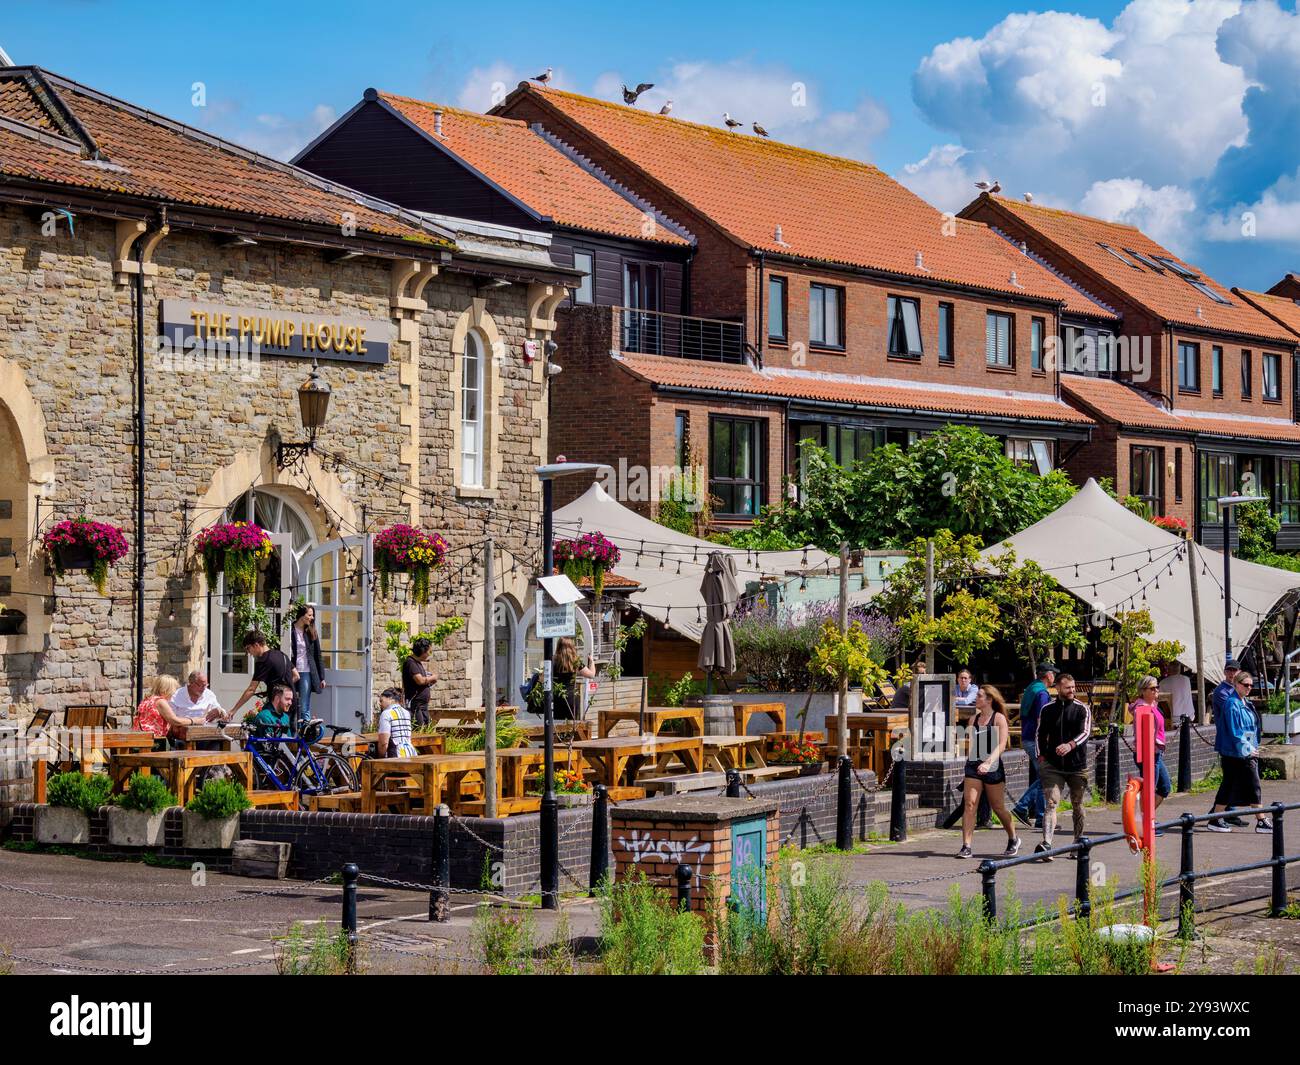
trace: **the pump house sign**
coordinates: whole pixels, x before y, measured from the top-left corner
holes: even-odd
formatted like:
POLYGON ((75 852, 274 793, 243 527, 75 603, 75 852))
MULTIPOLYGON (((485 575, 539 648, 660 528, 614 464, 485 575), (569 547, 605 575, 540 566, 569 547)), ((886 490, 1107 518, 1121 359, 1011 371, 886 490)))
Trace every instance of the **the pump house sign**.
POLYGON ((355 363, 382 364, 388 362, 388 332, 390 324, 386 319, 307 315, 283 311, 176 300, 161 300, 159 356, 183 362, 199 357, 252 361, 268 355, 355 363))

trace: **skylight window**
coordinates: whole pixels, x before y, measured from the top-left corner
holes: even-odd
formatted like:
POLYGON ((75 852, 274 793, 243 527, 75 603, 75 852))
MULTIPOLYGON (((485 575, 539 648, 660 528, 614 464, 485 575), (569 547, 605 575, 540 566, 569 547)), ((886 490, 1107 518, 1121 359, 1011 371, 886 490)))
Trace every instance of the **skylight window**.
POLYGON ((1133 269, 1141 272, 1141 268, 1132 262, 1114 248, 1106 244, 1099 243, 1098 246, 1123 263, 1133 269))
POLYGON ((1187 267, 1168 257, 1155 257, 1157 262, 1171 270, 1180 276, 1188 280, 1199 279, 1197 274, 1187 267))
POLYGON ((1154 257, 1159 263, 1175 273, 1190 284, 1195 289, 1216 303, 1227 306, 1232 306, 1231 301, 1209 287, 1199 275, 1188 267, 1170 258, 1169 257, 1154 257))
POLYGON ((1201 281, 1190 277, 1185 279, 1196 289, 1217 303, 1224 305, 1231 306, 1231 301, 1223 297, 1201 281))
POLYGON ((1158 273, 1163 273, 1163 269, 1161 265, 1152 258, 1131 249, 1125 248, 1124 250, 1127 254, 1158 273))

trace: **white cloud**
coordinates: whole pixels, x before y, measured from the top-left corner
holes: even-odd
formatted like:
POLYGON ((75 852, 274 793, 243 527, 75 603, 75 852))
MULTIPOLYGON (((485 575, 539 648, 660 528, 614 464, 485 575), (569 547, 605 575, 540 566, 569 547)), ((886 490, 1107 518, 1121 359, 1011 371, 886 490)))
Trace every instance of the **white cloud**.
POLYGON ((895 178, 919 196, 943 210, 957 212, 976 195, 975 181, 988 181, 991 177, 982 163, 976 162, 970 150, 954 144, 934 146, 923 159, 906 165, 895 178))
POLYGON ((325 104, 317 104, 306 115, 292 116, 279 113, 260 113, 249 119, 243 116, 241 103, 224 97, 201 110, 196 124, 248 149, 278 160, 289 160, 338 118, 335 108, 325 104))
POLYGON ((1300 169, 1294 173, 1281 177, 1253 203, 1240 203, 1214 216, 1208 221, 1205 232, 1206 239, 1219 242, 1233 242, 1252 239, 1268 242, 1300 243, 1300 169))
POLYGON ((1079 206, 1084 213, 1107 220, 1135 226, 1154 239, 1186 257, 1190 252, 1194 236, 1192 232, 1192 214, 1196 207, 1195 197, 1186 189, 1172 184, 1154 188, 1139 179, 1117 178, 1095 182, 1082 197, 1079 206))

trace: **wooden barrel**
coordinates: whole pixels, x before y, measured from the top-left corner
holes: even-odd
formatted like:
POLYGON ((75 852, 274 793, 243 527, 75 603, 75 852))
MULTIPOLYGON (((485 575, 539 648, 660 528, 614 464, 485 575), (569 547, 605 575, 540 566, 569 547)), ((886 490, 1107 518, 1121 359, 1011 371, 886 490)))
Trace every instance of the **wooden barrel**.
POLYGON ((705 695, 702 701, 704 717, 704 735, 732 735, 735 731, 735 725, 732 696, 728 694, 720 695, 705 695))

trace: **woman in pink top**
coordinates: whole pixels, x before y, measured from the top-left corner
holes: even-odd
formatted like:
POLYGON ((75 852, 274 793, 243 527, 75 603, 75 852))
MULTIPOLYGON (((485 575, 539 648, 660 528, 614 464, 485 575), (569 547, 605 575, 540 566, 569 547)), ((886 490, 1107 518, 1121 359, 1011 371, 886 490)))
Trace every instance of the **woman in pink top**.
MULTIPOLYGON (((1134 719, 1136 728, 1136 711, 1139 706, 1149 706, 1154 712, 1154 724, 1156 756, 1155 766, 1156 776, 1156 797, 1155 804, 1157 808, 1172 791, 1172 782, 1163 759, 1163 754, 1166 744, 1166 730, 1164 716, 1158 706, 1159 682, 1155 676, 1146 676, 1141 681, 1139 687, 1139 698, 1129 706, 1129 713, 1134 719)), ((1138 765, 1139 773, 1142 767, 1138 765)))

